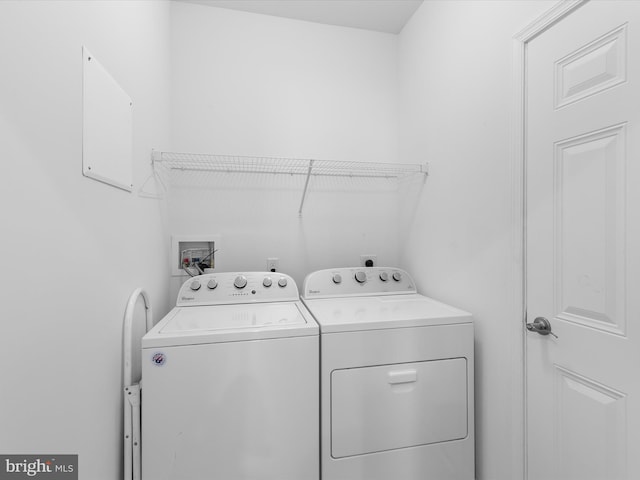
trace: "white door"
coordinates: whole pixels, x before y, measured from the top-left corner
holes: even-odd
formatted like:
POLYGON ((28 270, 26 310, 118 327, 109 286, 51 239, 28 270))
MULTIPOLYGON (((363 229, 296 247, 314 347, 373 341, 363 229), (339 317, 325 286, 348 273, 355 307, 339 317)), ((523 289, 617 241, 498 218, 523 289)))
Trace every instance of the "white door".
MULTIPOLYGON (((527 392, 527 471, 529 480, 599 480, 640 479, 640 1, 588 1, 527 44, 526 193, 527 322, 533 323, 536 317, 548 318, 553 336, 526 332, 527 392)), ((543 319, 537 325, 544 331, 543 319)))

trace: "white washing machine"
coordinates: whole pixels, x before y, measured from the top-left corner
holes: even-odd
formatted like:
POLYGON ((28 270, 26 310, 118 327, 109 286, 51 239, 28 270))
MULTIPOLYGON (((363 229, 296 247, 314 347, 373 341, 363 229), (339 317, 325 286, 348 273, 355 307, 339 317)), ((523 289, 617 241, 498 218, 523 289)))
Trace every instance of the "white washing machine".
POLYGON ((198 276, 187 281, 179 290, 177 306, 142 338, 142 480, 308 480, 319 479, 319 344, 318 327, 300 300, 295 282, 288 276, 277 273, 223 273, 198 276))
POLYGON ((412 278, 399 268, 342 268, 317 271, 306 276, 302 299, 320 326, 321 360, 321 478, 327 480, 474 480, 474 333, 471 314, 416 293, 412 278))

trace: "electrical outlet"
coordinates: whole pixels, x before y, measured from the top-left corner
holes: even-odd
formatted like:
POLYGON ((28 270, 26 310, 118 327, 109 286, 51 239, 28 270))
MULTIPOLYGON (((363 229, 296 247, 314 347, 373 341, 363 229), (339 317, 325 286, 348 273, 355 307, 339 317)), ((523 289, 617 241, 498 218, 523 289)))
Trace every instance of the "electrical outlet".
POLYGON ((267 258, 267 271, 271 272, 275 272, 279 270, 279 259, 274 257, 269 257, 271 258, 267 258))
POLYGON ((364 267, 371 267, 376 266, 377 262, 377 256, 375 255, 360 255, 360 265, 364 267), (367 263, 370 262, 370 264, 367 263))

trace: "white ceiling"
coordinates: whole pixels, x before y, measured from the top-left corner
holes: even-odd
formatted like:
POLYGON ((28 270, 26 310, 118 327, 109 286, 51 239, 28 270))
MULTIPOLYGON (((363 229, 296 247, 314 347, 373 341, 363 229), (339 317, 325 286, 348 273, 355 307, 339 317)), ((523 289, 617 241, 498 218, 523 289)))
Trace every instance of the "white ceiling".
POLYGON ((201 4, 215 7, 231 9, 333 25, 358 28, 395 34, 399 33, 424 0, 175 0, 184 2, 201 4))

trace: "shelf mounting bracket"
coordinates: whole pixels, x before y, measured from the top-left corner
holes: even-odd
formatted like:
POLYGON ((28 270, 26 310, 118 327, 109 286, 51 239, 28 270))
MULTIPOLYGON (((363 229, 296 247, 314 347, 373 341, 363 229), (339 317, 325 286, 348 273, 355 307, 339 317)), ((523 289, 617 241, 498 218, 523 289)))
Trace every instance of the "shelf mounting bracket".
POLYGON ((298 213, 300 217, 301 215, 302 217, 302 212, 307 193, 311 174, 313 167, 314 160, 310 159, 312 160, 309 160, 309 164, 306 177, 304 188, 298 213))

